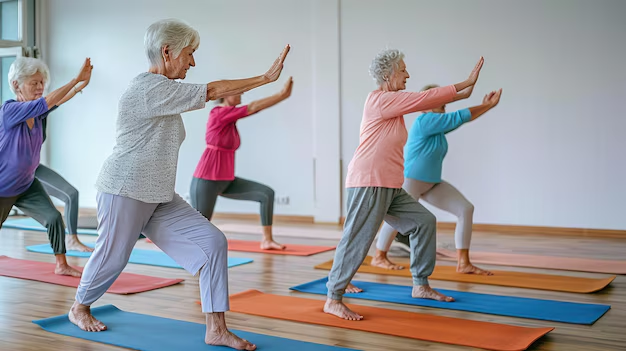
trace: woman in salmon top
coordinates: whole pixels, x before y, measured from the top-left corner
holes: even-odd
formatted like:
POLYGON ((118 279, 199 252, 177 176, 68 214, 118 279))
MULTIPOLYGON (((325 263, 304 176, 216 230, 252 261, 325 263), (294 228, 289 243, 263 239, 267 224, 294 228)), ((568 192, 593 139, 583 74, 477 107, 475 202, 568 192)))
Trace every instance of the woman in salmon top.
POLYGON ((239 106, 241 102, 241 95, 229 96, 219 100, 220 104, 211 110, 206 131, 206 147, 194 173, 190 193, 192 206, 210 220, 212 216, 218 195, 231 199, 253 201, 260 202, 261 221, 264 232, 260 247, 265 250, 274 249, 282 250, 286 247, 273 240, 272 230, 274 191, 268 186, 235 176, 235 153, 240 145, 240 138, 236 125, 238 120, 252 115, 277 104, 290 96, 293 83, 291 76, 280 93, 262 99, 254 101, 247 105, 239 106))
POLYGON ((409 236, 411 251, 411 263, 410 268, 413 278, 412 297, 449 301, 454 301, 451 297, 445 296, 430 288, 428 278, 434 270, 436 249, 436 217, 402 189, 404 178, 403 170, 404 166, 403 148, 407 140, 407 130, 403 118, 405 114, 432 109, 447 103, 469 97, 477 80, 483 61, 482 57, 468 78, 461 83, 419 92, 402 92, 406 87, 406 81, 409 77, 404 60, 404 54, 397 50, 389 49, 381 52, 375 57, 370 67, 370 73, 379 87, 368 95, 365 103, 360 132, 360 142, 350 163, 345 186, 348 192, 347 211, 343 235, 338 245, 327 283, 328 292, 324 312, 349 320, 359 320, 363 318, 343 304, 342 297, 345 292, 359 292, 359 289, 349 284, 355 273, 363 262, 383 220, 394 228, 402 235, 409 236))

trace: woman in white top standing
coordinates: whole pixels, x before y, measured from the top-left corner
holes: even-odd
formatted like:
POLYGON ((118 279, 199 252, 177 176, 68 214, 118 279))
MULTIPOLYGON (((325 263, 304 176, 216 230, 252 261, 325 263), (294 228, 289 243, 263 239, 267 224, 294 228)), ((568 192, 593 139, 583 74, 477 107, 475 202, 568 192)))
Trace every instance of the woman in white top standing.
POLYGON ((206 316, 205 343, 212 345, 222 345, 237 349, 255 350, 256 346, 228 331, 223 313, 229 310, 227 253, 227 241, 223 233, 180 197, 174 190, 179 149, 186 135, 180 113, 203 108, 207 101, 241 93, 278 80, 289 49, 288 45, 265 74, 247 79, 217 81, 206 84, 187 84, 175 80, 185 78, 188 69, 195 66, 193 53, 199 46, 199 33, 185 23, 177 20, 161 20, 148 27, 144 42, 147 56, 150 62, 150 69, 134 78, 120 99, 117 124, 116 143, 112 155, 105 161, 97 182, 97 193, 99 231, 95 249, 85 268, 76 295, 76 300, 69 313, 69 319, 83 330, 95 332, 106 330, 106 326, 91 315, 89 307, 105 293, 125 267, 135 243, 141 232, 186 270, 194 275, 199 272, 199 280, 202 308, 206 316))

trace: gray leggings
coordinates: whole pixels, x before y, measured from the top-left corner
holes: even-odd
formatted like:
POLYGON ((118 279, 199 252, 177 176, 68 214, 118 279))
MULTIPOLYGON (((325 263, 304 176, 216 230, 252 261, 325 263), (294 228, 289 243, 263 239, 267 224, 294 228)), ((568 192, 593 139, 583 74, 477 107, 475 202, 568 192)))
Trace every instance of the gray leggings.
POLYGON ((52 248, 55 254, 66 254, 65 239, 65 230, 63 220, 60 212, 56 209, 48 195, 39 181, 35 178, 30 187, 23 193, 17 196, 11 197, 0 197, 0 228, 8 216, 13 206, 16 206, 26 214, 34 219, 42 225, 47 228, 48 237, 52 248))
POLYGON ((35 176, 41 183, 48 194, 64 202, 65 221, 67 226, 67 232, 70 234, 77 234, 78 227, 79 201, 78 203, 79 194, 77 189, 70 184, 60 175, 51 169, 41 164, 36 168, 35 176))
POLYGON ((273 221, 274 191, 267 186, 259 183, 237 177, 232 181, 215 181, 202 179, 194 177, 192 180, 190 194, 192 206, 209 220, 211 220, 218 195, 228 198, 238 200, 242 200, 255 201, 260 203, 260 213, 261 221, 263 226, 271 226, 273 221))
POLYGON ((403 189, 396 189, 377 187, 361 187, 359 188, 348 188, 347 213, 343 234, 335 253, 333 265, 329 274, 327 285, 328 292, 326 297, 336 300, 341 300, 347 285, 351 280, 366 257, 372 243, 383 220, 390 224, 404 236, 408 236, 411 249, 410 267, 414 285, 428 285, 428 278, 434 270, 436 255, 436 219, 434 215, 414 199, 403 189))

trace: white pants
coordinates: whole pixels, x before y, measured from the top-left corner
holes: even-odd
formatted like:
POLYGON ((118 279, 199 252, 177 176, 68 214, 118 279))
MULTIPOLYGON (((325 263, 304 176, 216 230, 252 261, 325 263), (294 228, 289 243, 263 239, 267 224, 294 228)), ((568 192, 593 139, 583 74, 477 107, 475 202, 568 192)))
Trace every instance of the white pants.
POLYGON ((165 203, 146 203, 125 197, 103 193, 97 193, 98 237, 95 248, 84 269, 76 295, 77 302, 89 306, 102 296, 115 281, 127 264, 132 250, 140 235, 143 234, 182 267, 193 275, 200 271, 199 282, 203 313, 224 312, 229 310, 227 240, 223 233, 213 225, 201 214, 194 209, 176 193, 172 201, 165 203))
MULTIPOLYGON (((455 233, 455 244, 457 249, 469 249, 471 240, 474 207, 458 190, 448 183, 444 181, 436 184, 422 182, 414 179, 406 178, 403 187, 414 199, 419 200, 421 199, 438 208, 453 214, 457 217, 457 221, 455 233)), ((389 224, 385 222, 382 227, 377 242, 377 249, 388 252, 397 232, 389 224)))

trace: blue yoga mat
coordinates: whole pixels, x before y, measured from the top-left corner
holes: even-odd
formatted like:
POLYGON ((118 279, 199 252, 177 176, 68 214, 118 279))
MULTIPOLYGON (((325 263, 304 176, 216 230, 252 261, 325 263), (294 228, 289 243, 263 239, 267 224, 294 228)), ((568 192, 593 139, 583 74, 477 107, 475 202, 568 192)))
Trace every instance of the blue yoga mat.
MULTIPOLYGON (((2 225, 3 228, 8 228, 25 230, 38 231, 42 231, 46 233, 47 229, 35 220, 31 218, 22 218, 20 219, 14 219, 6 220, 2 225)), ((77 233, 75 234, 90 235, 98 235, 97 230, 93 229, 78 228, 77 233)))
MULTIPOLYGON (((123 311, 112 305, 107 305, 91 309, 93 315, 104 323, 108 329, 102 332, 85 332, 70 322, 66 314, 50 318, 32 321, 49 332, 136 350, 157 351, 183 350, 187 351, 202 350, 234 350, 226 347, 209 346, 204 343, 205 325, 201 324, 136 313, 123 311), (137 330, 143 330, 148 332, 138 334, 137 330)), ((257 350, 338 351, 349 349, 312 343, 236 330, 230 330, 237 335, 257 345, 257 350)))
MULTIPOLYGON (((173 268, 183 268, 175 262, 175 261, 162 251, 139 249, 133 249, 129 259, 129 263, 159 266, 173 268)), ((46 254, 53 254, 53 250, 49 244, 26 246, 27 251, 46 254)), ((233 267, 253 262, 253 259, 244 258, 228 257, 228 268, 233 267)), ((89 252, 71 251, 67 251, 66 256, 90 258, 91 253, 89 252)), ((94 247, 94 243, 85 243, 85 246, 94 247)))
MULTIPOLYGON (((403 304, 447 309, 541 320, 552 321, 575 324, 592 324, 605 314, 610 309, 609 305, 577 303, 495 295, 437 289, 437 291, 454 298, 456 302, 445 302, 423 299, 415 299, 411 297, 412 287, 359 281, 351 282, 364 291, 360 293, 346 293, 344 297, 403 304)), ((308 293, 326 295, 327 291, 326 284, 328 277, 322 279, 289 288, 293 290, 308 293)))

